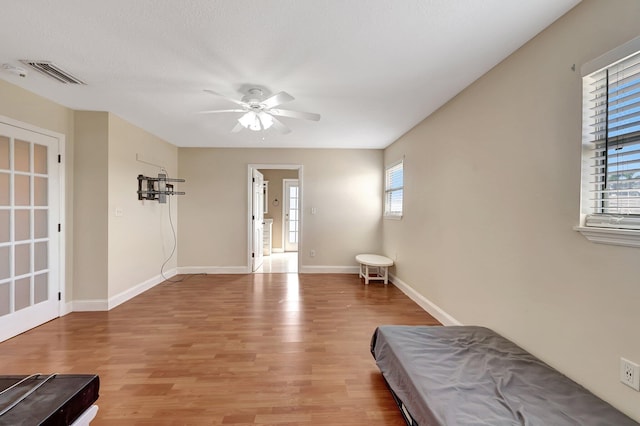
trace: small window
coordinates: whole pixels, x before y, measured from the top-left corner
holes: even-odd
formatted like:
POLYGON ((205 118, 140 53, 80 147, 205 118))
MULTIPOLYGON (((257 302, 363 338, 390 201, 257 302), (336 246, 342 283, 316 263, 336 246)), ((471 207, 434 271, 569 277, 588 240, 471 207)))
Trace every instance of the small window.
POLYGON ((583 77, 583 144, 582 209, 585 216, 584 225, 589 226, 628 229, 640 229, 640 53, 636 49, 635 53, 625 55, 622 59, 611 58, 611 62, 583 77))
POLYGON ((384 213, 385 217, 397 218, 401 218, 403 213, 403 187, 404 183, 403 172, 403 161, 399 162, 387 167, 385 171, 385 204, 384 213))

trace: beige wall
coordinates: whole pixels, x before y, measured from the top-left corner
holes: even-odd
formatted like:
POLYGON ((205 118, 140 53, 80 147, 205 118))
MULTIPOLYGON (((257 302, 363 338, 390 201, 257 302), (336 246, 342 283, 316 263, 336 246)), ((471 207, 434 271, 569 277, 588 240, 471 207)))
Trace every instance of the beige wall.
POLYGON ((65 135, 66 149, 63 160, 66 182, 65 190, 66 194, 65 213, 65 238, 66 242, 65 259, 66 279, 64 284, 65 300, 70 301, 74 298, 73 290, 74 246, 73 242, 74 234, 74 207, 73 203, 74 161, 74 139, 73 135, 74 121, 74 114, 72 110, 57 104, 0 79, 0 115, 8 117, 38 127, 65 135))
MULTIPOLYGON (((137 196, 137 175, 157 176, 159 168, 136 160, 138 155, 146 161, 165 167, 171 176, 177 173, 177 148, 112 114, 105 112, 76 112, 76 231, 76 300, 96 300, 105 301, 160 275, 160 266, 173 249, 173 238, 169 224, 168 212, 169 204, 160 204, 156 201, 138 201, 137 196), (122 216, 116 216, 116 208, 122 212, 122 216)), ((173 257, 164 270, 171 271, 175 266, 177 257, 173 257)), ((173 219, 177 220, 177 203, 173 200, 173 219)))
POLYGON ((269 181, 268 196, 268 213, 265 214, 265 218, 269 218, 273 219, 272 238, 272 248, 283 250, 283 209, 284 204, 283 193, 283 179, 297 179, 299 171, 295 170, 267 169, 261 169, 260 172, 263 173, 264 179, 269 181), (277 205, 273 205, 276 198, 278 201, 277 205))
MULTIPOLYGON (((146 163, 154 163, 165 168, 170 177, 177 178, 177 147, 109 113, 108 192, 108 205, 105 210, 108 220, 108 297, 113 297, 159 275, 161 266, 166 259, 170 256, 174 246, 174 239, 169 219, 169 208, 171 207, 172 222, 177 225, 177 207, 180 196, 171 196, 167 203, 161 204, 157 201, 138 201, 137 196, 137 176, 141 174, 156 178, 161 169, 146 163), (116 216, 116 209, 122 212, 122 216, 116 216), (137 155, 146 162, 137 161, 137 155)), ((164 267, 165 275, 175 269, 177 260, 177 251, 164 267)), ((175 183, 175 191, 181 190, 181 183, 175 183)))
POLYGON ((247 266, 248 164, 302 165, 302 240, 300 246, 300 264, 310 272, 324 267, 351 268, 356 265, 354 257, 359 252, 379 251, 381 246, 381 222, 382 150, 247 149, 179 148, 179 174, 188 181, 183 185, 188 194, 180 202, 179 244, 180 250, 178 261, 179 267, 243 268, 247 266), (317 215, 310 215, 311 207, 317 207, 317 215), (317 255, 312 258, 308 254, 313 248, 317 255))
POLYGON ((400 221, 384 221, 384 252, 397 256, 396 276, 463 323, 489 326, 510 338, 636 419, 640 421, 640 394, 619 383, 619 358, 623 356, 640 363, 640 308, 640 249, 593 244, 571 228, 578 223, 580 208, 581 130, 581 65, 639 34, 640 1, 632 0, 586 0, 384 151, 387 165, 405 155, 405 217, 400 221))
MULTIPOLYGON (((136 160, 138 155, 144 160, 165 167, 172 177, 177 174, 177 148, 108 112, 76 111, 75 116, 75 150, 76 166, 75 197, 76 201, 75 280, 75 301, 99 301, 104 302, 159 276, 161 265, 173 250, 173 237, 168 216, 169 204, 160 204, 156 201, 138 201, 137 196, 137 175, 157 176, 159 168, 136 160), (116 216, 116 208, 122 212, 122 216, 116 216)), ((165 265, 165 272, 171 272, 176 267, 177 255, 165 265)), ((177 221, 177 200, 172 199, 173 220, 177 221)))
POLYGON ((109 114, 105 112, 94 112, 76 111, 75 116, 75 180, 74 184, 75 196, 75 237, 74 246, 75 268, 73 272, 75 285, 74 300, 105 300, 108 295, 108 219, 107 212, 109 187, 108 182, 108 157, 109 141, 108 130, 109 114))

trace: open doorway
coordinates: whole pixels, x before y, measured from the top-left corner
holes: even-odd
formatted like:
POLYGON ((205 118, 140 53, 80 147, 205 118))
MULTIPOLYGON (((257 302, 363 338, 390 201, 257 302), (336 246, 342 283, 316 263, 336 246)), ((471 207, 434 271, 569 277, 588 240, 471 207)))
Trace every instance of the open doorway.
POLYGON ((249 190, 250 198, 248 220, 249 239, 248 244, 248 269, 254 273, 297 273, 299 269, 298 247, 302 238, 302 219, 301 215, 302 201, 302 165, 252 164, 249 167, 249 190), (258 197, 255 179, 256 174, 262 177, 262 197, 258 197), (257 231, 261 230, 261 237, 257 231))

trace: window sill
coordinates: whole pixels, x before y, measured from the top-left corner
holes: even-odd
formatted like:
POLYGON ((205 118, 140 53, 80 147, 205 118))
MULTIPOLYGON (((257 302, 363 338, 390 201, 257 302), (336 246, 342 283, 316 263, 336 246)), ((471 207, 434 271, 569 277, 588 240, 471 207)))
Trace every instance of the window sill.
POLYGON ((384 215, 384 219, 395 220, 400 220, 402 219, 402 215, 384 215))
POLYGON ((595 243, 633 247, 640 247, 640 230, 597 227, 574 226, 574 230, 579 232, 590 241, 595 243))

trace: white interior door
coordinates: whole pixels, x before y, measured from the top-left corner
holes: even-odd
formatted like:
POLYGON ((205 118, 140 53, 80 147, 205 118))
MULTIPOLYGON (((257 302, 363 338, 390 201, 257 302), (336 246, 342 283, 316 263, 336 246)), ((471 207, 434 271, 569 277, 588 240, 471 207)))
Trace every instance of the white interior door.
POLYGON ((283 211, 284 219, 284 251, 298 251, 299 229, 299 184, 297 179, 284 179, 283 183, 284 187, 284 207, 283 211))
POLYGON ((59 197, 59 172, 57 160, 59 139, 0 122, 0 342, 59 316, 59 239, 58 228, 60 214, 59 197))
POLYGON ((252 203, 252 226, 253 230, 252 247, 252 270, 255 271, 263 264, 263 243, 264 199, 263 175, 257 170, 253 168, 252 179, 253 190, 252 203))

